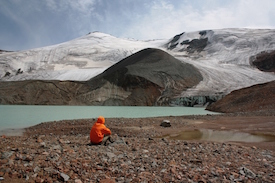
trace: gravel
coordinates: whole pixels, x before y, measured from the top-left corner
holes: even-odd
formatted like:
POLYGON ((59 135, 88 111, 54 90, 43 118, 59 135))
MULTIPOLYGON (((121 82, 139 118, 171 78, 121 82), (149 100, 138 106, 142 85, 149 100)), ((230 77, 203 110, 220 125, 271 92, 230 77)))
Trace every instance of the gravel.
POLYGON ((0 139, 0 182, 72 182, 76 183, 87 182, 178 182, 275 182, 275 154, 273 150, 259 148, 255 146, 246 146, 228 142, 221 143, 215 142, 174 140, 170 140, 162 136, 167 132, 173 132, 180 127, 189 128, 191 125, 184 121, 173 122, 170 117, 171 127, 161 127, 160 125, 163 119, 150 119, 150 122, 143 119, 107 119, 106 125, 113 131, 112 136, 114 142, 107 145, 89 146, 89 130, 94 121, 90 120, 76 120, 44 123, 27 129, 23 136, 2 136, 0 139))

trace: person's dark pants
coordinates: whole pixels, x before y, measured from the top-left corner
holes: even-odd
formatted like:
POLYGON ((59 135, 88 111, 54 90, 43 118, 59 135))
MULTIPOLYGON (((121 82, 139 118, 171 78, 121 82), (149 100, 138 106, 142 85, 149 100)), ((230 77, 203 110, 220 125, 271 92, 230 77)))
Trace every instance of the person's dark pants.
POLYGON ((103 140, 101 142, 97 143, 90 142, 88 145, 105 145, 106 146, 108 142, 108 141, 112 143, 113 143, 113 140, 112 140, 110 135, 106 136, 104 136, 103 140))

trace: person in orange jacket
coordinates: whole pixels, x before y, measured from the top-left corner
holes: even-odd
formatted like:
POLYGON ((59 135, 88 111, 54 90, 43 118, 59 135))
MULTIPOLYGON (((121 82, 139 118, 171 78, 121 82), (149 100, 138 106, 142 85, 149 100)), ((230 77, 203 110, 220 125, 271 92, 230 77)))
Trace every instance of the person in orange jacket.
POLYGON ((99 116, 96 123, 92 126, 90 133, 90 145, 98 145, 102 144, 106 145, 106 143, 109 139, 110 142, 112 142, 110 135, 111 135, 111 130, 105 126, 105 118, 103 116, 99 116))

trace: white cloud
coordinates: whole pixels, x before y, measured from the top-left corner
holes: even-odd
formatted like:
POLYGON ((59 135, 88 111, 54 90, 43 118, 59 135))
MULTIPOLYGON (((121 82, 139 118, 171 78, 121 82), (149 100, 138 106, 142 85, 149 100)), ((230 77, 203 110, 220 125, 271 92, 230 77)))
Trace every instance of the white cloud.
POLYGON ((206 1, 208 0, 202 1, 204 2, 199 8, 197 7, 199 3, 194 3, 198 1, 186 2, 181 3, 173 1, 162 0, 157 3, 153 3, 153 5, 149 12, 145 14, 141 20, 133 25, 129 30, 123 34, 127 37, 133 37, 138 34, 140 38, 146 39, 155 38, 169 38, 179 33, 184 32, 201 30, 206 29, 211 29, 230 28, 241 27, 274 28, 275 22, 274 18, 275 16, 275 1, 269 0, 258 1, 256 0, 239 0, 227 1, 221 7, 221 4, 214 0, 206 1))
MULTIPOLYGON (((33 0, 12 0, 8 1, 3 1, 3 6, 0 6, 0 14, 4 14, 7 20, 0 20, 14 23, 22 31, 21 35, 15 35, 13 39, 19 39, 15 36, 21 37, 26 35, 28 42, 22 42, 19 46, 26 47, 30 47, 43 46, 69 40, 86 34, 93 31, 100 31, 111 34, 118 37, 142 39, 170 38, 179 33, 208 29, 214 29, 238 27, 263 28, 275 28, 275 0, 269 0, 191 0, 154 0, 150 1, 146 0, 47 0, 43 1, 33 0)), ((0 43, 0 48, 6 44, 12 44, 13 41, 7 41, 4 43, 0 43)), ((0 26, 0 33, 4 36, 4 28, 2 32, 0 26)))
POLYGON ((69 10, 77 12, 82 14, 89 15, 94 10, 94 6, 96 2, 95 0, 58 0, 47 0, 46 3, 46 4, 51 10, 61 12, 59 11, 64 11, 69 10))

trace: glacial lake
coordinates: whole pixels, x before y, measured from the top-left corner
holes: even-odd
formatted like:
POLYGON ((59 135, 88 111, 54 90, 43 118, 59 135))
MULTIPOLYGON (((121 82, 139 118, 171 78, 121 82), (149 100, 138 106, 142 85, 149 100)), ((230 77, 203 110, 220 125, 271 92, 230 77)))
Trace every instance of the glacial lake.
POLYGON ((27 105, 0 105, 0 132, 7 129, 16 129, 23 128, 35 125, 44 122, 64 120, 71 119, 79 119, 96 118, 99 116, 103 116, 107 118, 142 118, 149 117, 172 116, 195 115, 217 114, 198 107, 150 107, 128 106, 49 106, 27 105))

